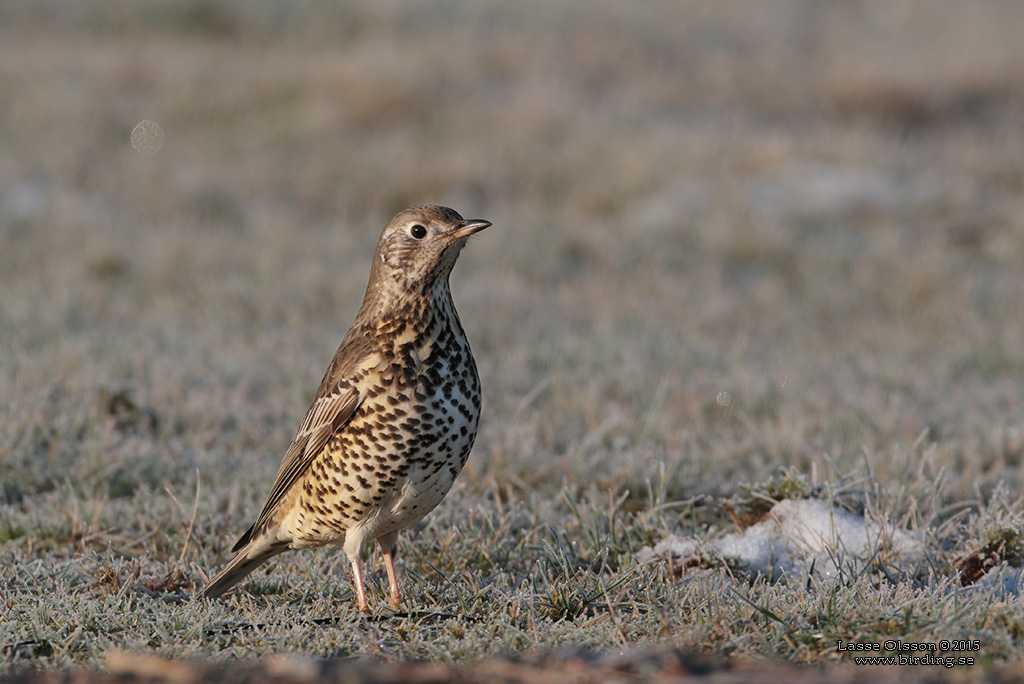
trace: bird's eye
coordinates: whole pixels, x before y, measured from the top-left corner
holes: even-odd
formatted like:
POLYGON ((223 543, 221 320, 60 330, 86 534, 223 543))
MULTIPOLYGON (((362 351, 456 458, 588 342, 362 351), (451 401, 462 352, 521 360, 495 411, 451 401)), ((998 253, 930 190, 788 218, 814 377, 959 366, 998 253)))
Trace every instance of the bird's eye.
POLYGON ((414 224, 410 229, 410 233, 412 237, 418 240, 423 239, 427 234, 427 229, 423 225, 419 224, 414 224))

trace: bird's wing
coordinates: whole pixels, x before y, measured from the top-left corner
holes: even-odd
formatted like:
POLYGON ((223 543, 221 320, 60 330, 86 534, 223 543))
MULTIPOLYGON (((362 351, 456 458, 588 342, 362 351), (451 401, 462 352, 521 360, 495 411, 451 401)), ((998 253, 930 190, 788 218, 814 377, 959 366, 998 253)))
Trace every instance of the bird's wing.
POLYGON ((379 358, 365 337, 357 337, 349 334, 337 352, 304 419, 289 446, 272 488, 257 520, 236 543, 231 551, 236 552, 248 543, 255 531, 259 530, 270 520, 275 508, 287 492, 306 471, 312 462, 322 451, 332 436, 346 425, 358 407, 362 398, 357 377, 362 375, 359 371, 379 364, 379 358))

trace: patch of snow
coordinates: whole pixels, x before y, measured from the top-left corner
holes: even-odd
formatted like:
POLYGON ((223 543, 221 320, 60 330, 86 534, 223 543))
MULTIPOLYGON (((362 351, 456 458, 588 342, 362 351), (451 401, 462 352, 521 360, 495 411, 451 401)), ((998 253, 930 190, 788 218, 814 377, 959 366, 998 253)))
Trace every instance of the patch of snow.
POLYGON ((668 555, 683 559, 695 556, 700 550, 706 550, 747 570, 750 574, 778 578, 782 576, 805 576, 811 573, 820 578, 836 577, 843 571, 855 570, 871 560, 880 549, 888 566, 901 561, 909 566, 918 561, 923 549, 921 541, 911 531, 885 526, 817 499, 781 501, 774 506, 765 519, 739 533, 731 533, 719 539, 703 543, 691 537, 681 538, 673 535, 654 546, 643 549, 636 555, 641 562, 668 555))
POLYGON ((992 568, 972 586, 983 589, 995 589, 996 594, 1002 599, 1010 598, 1019 596, 1024 585, 1024 569, 1015 567, 1004 562, 992 568))

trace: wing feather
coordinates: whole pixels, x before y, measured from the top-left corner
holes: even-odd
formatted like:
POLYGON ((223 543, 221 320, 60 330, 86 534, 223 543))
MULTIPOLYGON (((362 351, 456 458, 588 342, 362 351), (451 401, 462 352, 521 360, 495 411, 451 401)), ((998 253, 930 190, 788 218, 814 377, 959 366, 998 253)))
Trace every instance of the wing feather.
POLYGON ((372 347, 364 337, 355 337, 351 332, 339 348, 326 373, 315 397, 304 419, 288 447, 273 486, 256 521, 238 540, 231 551, 236 552, 248 543, 256 531, 261 529, 272 517, 274 510, 288 491, 308 469, 313 461, 322 451, 332 436, 346 425, 358 407, 361 400, 361 394, 353 379, 357 370, 369 364, 374 365, 375 355, 372 347))

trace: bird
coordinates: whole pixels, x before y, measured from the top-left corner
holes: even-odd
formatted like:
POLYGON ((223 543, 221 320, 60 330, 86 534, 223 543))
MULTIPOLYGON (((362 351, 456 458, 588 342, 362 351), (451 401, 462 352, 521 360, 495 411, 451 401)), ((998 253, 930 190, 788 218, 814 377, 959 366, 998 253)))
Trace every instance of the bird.
POLYGON ((450 292, 449 276, 468 238, 492 225, 488 220, 465 219, 452 208, 421 204, 398 213, 385 226, 377 243, 362 306, 328 367, 309 408, 290 443, 260 514, 233 546, 234 558, 199 591, 199 597, 217 598, 267 560, 288 550, 340 545, 350 562, 357 610, 369 614, 360 558, 370 540, 381 549, 389 583, 389 607, 398 611, 402 598, 393 564, 397 534, 420 521, 442 501, 466 463, 477 434, 481 408, 481 387, 476 364, 450 292))

